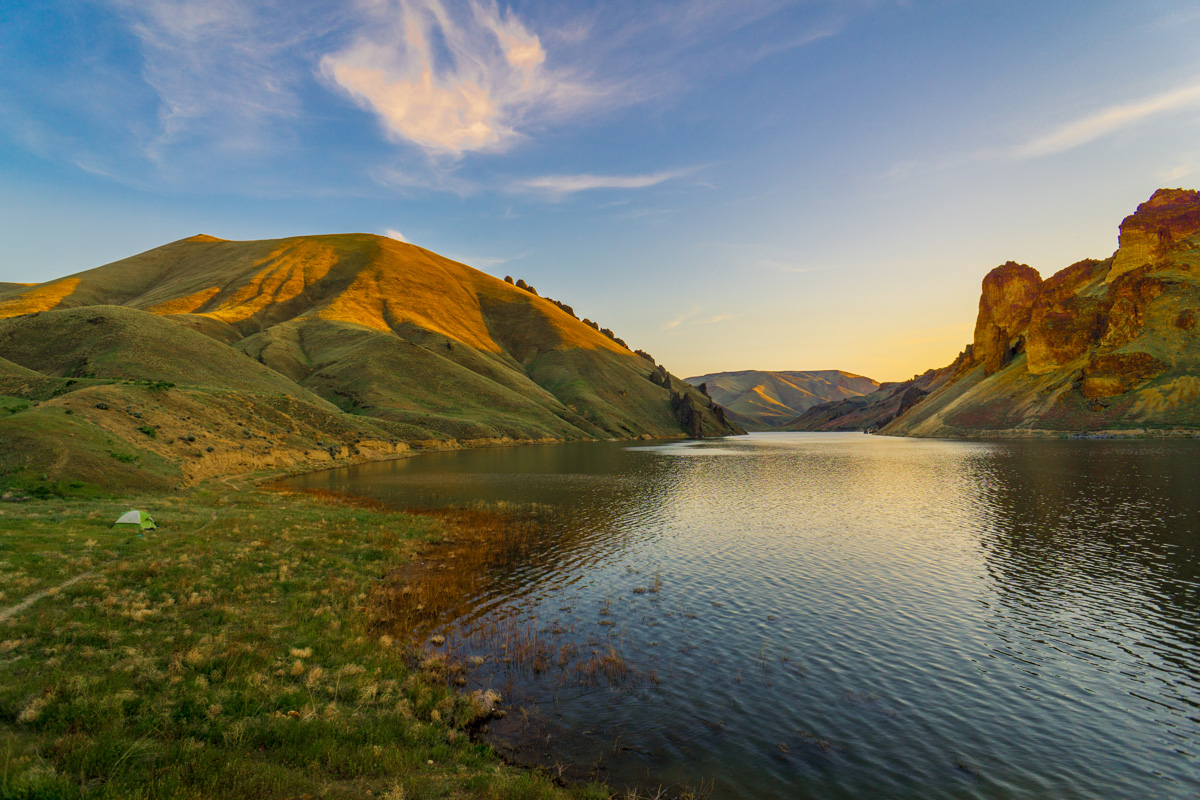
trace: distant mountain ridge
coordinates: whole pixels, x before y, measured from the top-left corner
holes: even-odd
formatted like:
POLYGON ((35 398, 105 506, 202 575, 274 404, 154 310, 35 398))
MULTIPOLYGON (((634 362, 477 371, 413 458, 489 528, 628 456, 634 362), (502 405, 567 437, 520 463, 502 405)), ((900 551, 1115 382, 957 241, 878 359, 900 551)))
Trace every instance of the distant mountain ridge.
POLYGON ((704 386, 707 394, 739 423, 750 430, 769 430, 785 425, 812 406, 827 402, 862 396, 875 391, 881 385, 873 379, 839 370, 783 371, 744 370, 732 372, 721 372, 687 378, 687 382, 697 387, 704 386))
POLYGON ((370 458, 410 448, 507 441, 725 435, 742 432, 706 396, 669 374, 647 354, 633 353, 608 330, 576 318, 570 307, 410 244, 364 233, 238 242, 197 235, 106 265, 38 285, 0 284, 0 395, 34 404, 0 420, 0 475, 21 470, 85 476, 99 483, 118 483, 135 462, 168 483, 276 465, 319 463, 335 458, 370 458))
POLYGON ((791 430, 877 430, 884 434, 943 437, 1063 435, 1077 433, 1127 434, 1150 433, 1195 435, 1200 426, 1200 191, 1162 188, 1121 222, 1118 250, 1106 260, 1084 259, 1043 280, 1036 269, 1011 261, 992 269, 983 281, 973 340, 951 364, 898 384, 887 384, 871 395, 814 407, 784 428, 791 430))

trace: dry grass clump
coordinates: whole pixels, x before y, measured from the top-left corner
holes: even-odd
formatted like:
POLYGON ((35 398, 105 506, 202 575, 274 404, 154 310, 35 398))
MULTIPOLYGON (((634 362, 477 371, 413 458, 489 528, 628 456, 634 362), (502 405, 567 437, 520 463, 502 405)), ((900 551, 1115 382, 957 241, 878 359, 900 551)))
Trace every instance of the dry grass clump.
POLYGON ((591 658, 575 665, 575 678, 580 685, 587 686, 593 686, 603 684, 618 686, 627 682, 636 675, 635 671, 623 656, 610 646, 606 652, 594 652, 591 658))
POLYGON ((413 649, 380 637, 388 616, 382 576, 401 573, 419 542, 444 535, 441 521, 293 496, 279 497, 217 484, 170 505, 150 497, 121 501, 46 501, 31 505, 29 516, 7 515, 0 529, 0 569, 32 580, 19 588, 5 581, 5 609, 38 590, 91 569, 93 575, 0 622, 0 797, 153 797, 166 798, 319 797, 528 797, 601 796, 587 787, 563 789, 544 777, 506 767, 466 735, 467 727, 497 710, 499 697, 462 695, 453 690, 454 671, 450 662, 421 664, 413 649), (138 537, 108 526, 130 501, 153 512, 164 529, 138 537))

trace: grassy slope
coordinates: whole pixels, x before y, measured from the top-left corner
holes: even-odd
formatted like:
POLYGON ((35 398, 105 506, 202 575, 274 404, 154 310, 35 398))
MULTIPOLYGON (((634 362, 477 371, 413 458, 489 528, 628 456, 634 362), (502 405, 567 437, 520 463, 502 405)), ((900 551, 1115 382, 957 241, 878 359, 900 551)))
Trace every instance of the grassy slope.
POLYGON ((523 374, 501 366, 478 351, 444 339, 439 346, 427 336, 425 346, 358 324, 312 319, 275 326, 241 343, 246 351, 282 373, 295 377, 302 385, 346 410, 412 425, 442 417, 443 423, 425 422, 429 431, 440 430, 456 438, 472 438, 528 435, 533 432, 558 438, 604 435, 599 429, 585 432, 571 426, 553 412, 565 410, 558 400, 523 374))
POLYGON ((320 463, 357 454, 340 451, 346 445, 385 456, 403 449, 397 433, 366 418, 344 415, 340 409, 234 349, 150 313, 121 307, 96 306, 0 320, 0 349, 15 361, 0 362, 0 393, 25 399, 23 408, 0 419, 0 486, 58 494, 79 484, 113 491, 128 486, 163 489, 213 475, 286 464, 320 463))
POLYGON ((270 394, 290 395, 321 406, 322 401, 266 367, 199 333, 153 314, 117 306, 93 306, 79 309, 51 311, 0 321, 0 351, 11 361, 42 374, 57 377, 87 377, 175 382, 180 385, 270 394))
POLYGON ((603 787, 558 788, 545 776, 504 767, 489 750, 468 738, 465 728, 483 713, 480 701, 454 693, 455 669, 392 641, 381 624, 380 577, 406 564, 420 542, 445 535, 440 523, 430 519, 328 504, 303 496, 284 497, 218 484, 184 494, 95 501, 48 501, 16 506, 0 503, 0 615, 36 594, 83 574, 85 578, 0 622, 0 798, 248 797, 527 798, 607 797, 603 787), (111 521, 130 506, 146 509, 164 528, 144 534, 111 528, 111 521))
MULTIPOLYGON (((566 439, 680 435, 683 429, 671 409, 671 393, 650 379, 652 365, 543 298, 418 247, 375 236, 354 234, 236 243, 198 236, 39 286, 8 287, 0 307, 0 393, 57 405, 44 413, 80 413, 128 452, 173 460, 184 483, 213 474, 316 459, 328 448, 352 444, 351 458, 393 454, 405 442, 566 439), (317 421, 301 435, 283 435, 256 417, 259 408, 289 397, 298 416, 317 421), (196 452, 168 448, 163 440, 191 433, 170 422, 181 415, 219 439, 196 452), (163 402, 189 395, 183 407, 148 405, 126 383, 147 380, 177 384, 163 402), (117 415, 95 413, 97 402, 115 409, 137 406, 161 435, 113 423, 117 415), (114 386, 86 403, 65 403, 64 396, 103 384, 114 386), (235 420, 272 447, 227 435, 235 420)), ((0 425, 0 442, 11 449, 0 469, 24 468, 70 478, 48 454, 65 442, 39 447, 36 438, 12 436, 0 425)), ((42 435, 63 437, 60 427, 39 426, 42 435)), ((98 472, 102 459, 85 467, 89 475, 98 472)), ((710 423, 704 430, 735 432, 710 423)))

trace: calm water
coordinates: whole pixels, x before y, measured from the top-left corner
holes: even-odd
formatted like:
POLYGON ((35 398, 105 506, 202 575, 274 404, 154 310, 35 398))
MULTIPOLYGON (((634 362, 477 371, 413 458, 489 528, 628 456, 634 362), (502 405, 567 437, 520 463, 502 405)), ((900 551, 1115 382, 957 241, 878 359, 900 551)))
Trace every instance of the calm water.
POLYGON ((591 769, 618 784, 705 784, 713 798, 1195 798, 1200 786, 1200 441, 951 442, 898 439, 850 434, 762 434, 714 441, 659 444, 598 443, 444 453, 303 476, 294 483, 361 494, 408 506, 497 501, 555 506, 558 529, 521 559, 493 567, 459 618, 444 621, 453 643, 481 624, 522 623, 589 652, 618 652, 640 677, 619 685, 579 686, 562 675, 516 676, 492 655, 471 680, 498 686, 526 711, 510 714, 498 737, 520 737, 516 720, 525 726, 525 756, 591 769))

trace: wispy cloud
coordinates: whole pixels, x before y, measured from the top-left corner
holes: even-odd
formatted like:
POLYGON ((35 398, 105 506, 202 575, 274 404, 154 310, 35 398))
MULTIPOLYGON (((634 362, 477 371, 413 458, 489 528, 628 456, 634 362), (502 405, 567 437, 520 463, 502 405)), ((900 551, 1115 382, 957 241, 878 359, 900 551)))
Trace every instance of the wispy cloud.
MULTIPOLYGON (((907 160, 894 163, 881 177, 892 182, 904 182, 923 175, 950 170, 985 162, 1018 161, 1050 156, 1069 151, 1104 137, 1135 126, 1157 116, 1193 108, 1200 108, 1200 82, 1126 103, 1116 104, 1053 128, 1047 132, 1016 145, 986 147, 968 151, 946 153, 927 161, 907 160)), ((1169 181, 1178 179, 1192 173, 1191 164, 1178 164, 1164 171, 1158 179, 1169 181)))
POLYGON ((560 195, 599 189, 635 189, 651 187, 689 174, 694 170, 674 170, 636 175, 604 175, 586 174, 564 175, 549 175, 521 180, 514 183, 512 188, 539 191, 560 195))
POLYGON ((160 97, 159 132, 147 144, 147 155, 162 161, 165 151, 182 140, 228 151, 248 151, 279 145, 269 129, 273 121, 298 117, 301 107, 295 87, 303 72, 295 68, 297 37, 304 38, 289 5, 269 1, 251 4, 233 0, 112 0, 112 5, 124 16, 142 45, 142 78, 160 97))
POLYGON ((1062 125, 1021 145, 1012 152, 1016 158, 1031 158, 1050 155, 1072 149, 1123 129, 1131 127, 1153 117, 1186 108, 1200 106, 1200 82, 1191 85, 1160 93, 1129 103, 1114 105, 1084 117, 1062 125))
POLYGON ((519 186, 464 155, 503 152, 565 122, 580 124, 600 114, 705 87, 708 75, 749 68, 763 59, 830 36, 876 0, 815 0, 798 13, 796 0, 667 0, 650 4, 628 1, 594 5, 498 2, 494 0, 95 0, 92 4, 113 12, 138 49, 132 58, 122 42, 105 55, 102 31, 83 30, 65 78, 24 106, 1 110, 0 121, 33 150, 41 150, 120 181, 218 183, 227 190, 267 195, 337 183, 339 192, 370 192, 384 185, 393 191, 524 192, 559 198, 596 189, 639 189, 679 177, 675 172, 652 171, 660 166, 605 168, 620 173, 643 168, 644 174, 596 174, 600 160, 570 165, 579 173, 535 176, 519 186), (55 132, 56 118, 41 108, 57 106, 65 116, 86 122, 86 134, 55 132), (381 135, 362 127, 351 103, 377 117, 381 135))
POLYGON ((1196 173, 1200 163, 1200 159, 1194 156, 1186 156, 1178 162, 1167 168, 1159 172, 1157 176, 1158 180, 1163 183, 1171 183, 1196 173))
POLYGON ((836 26, 804 33, 796 37, 776 42, 769 42, 762 45, 749 56, 754 60, 761 60, 778 54, 809 45, 834 36, 841 32, 842 26, 839 22, 836 26))
POLYGON ((736 314, 719 314, 707 316, 700 316, 701 311, 697 309, 679 316, 662 324, 661 329, 665 331, 673 330, 681 327, 714 324, 736 319, 742 315, 736 314))
POLYGON ((725 314, 719 314, 709 317, 695 320, 690 324, 714 324, 738 318, 741 315, 725 314))
POLYGON ((319 64, 322 74, 366 109, 376 113, 391 138, 411 143, 434 155, 457 157, 467 152, 505 150, 519 135, 519 127, 530 117, 559 113, 587 105, 604 93, 546 65, 547 55, 539 39, 511 9, 501 12, 495 2, 471 2, 468 13, 453 14, 440 0, 375 0, 369 7, 369 20, 350 47, 324 57, 319 64))

